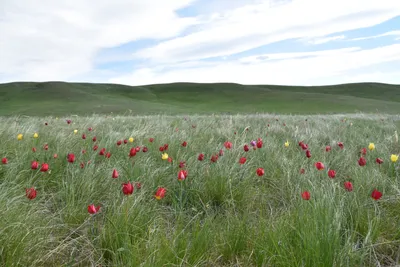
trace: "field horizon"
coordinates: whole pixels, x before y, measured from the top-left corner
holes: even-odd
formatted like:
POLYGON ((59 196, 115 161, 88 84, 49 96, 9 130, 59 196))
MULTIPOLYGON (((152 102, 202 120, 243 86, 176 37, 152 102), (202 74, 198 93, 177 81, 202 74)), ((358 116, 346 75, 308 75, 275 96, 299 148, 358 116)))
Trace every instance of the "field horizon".
POLYGON ((360 83, 323 86, 291 86, 269 85, 246 85, 231 83, 178 83, 137 86, 131 86, 115 84, 107 84, 55 82, 14 82, 0 85, 0 116, 21 115, 32 116, 65 115, 117 114, 121 115, 188 114, 239 114, 267 113, 288 114, 312 114, 353 113, 358 112, 383 114, 396 114, 400 112, 400 85, 379 83, 360 83))

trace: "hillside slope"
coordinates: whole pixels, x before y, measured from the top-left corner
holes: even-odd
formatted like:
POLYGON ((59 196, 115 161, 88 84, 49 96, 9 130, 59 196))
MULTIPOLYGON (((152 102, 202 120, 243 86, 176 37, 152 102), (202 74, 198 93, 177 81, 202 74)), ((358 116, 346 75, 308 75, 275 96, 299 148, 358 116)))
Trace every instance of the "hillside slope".
POLYGON ((345 84, 341 85, 312 87, 292 86, 258 85, 247 85, 220 83, 214 84, 181 83, 140 86, 130 86, 111 84, 72 83, 58 82, 46 82, 42 83, 24 82, 14 82, 16 83, 0 84, 0 115, 27 115, 31 116, 106 113, 112 112, 117 113, 147 114, 162 113, 170 114, 185 113, 243 113, 268 112, 302 114, 352 112, 360 112, 400 113, 400 85, 394 85, 374 83, 345 84))

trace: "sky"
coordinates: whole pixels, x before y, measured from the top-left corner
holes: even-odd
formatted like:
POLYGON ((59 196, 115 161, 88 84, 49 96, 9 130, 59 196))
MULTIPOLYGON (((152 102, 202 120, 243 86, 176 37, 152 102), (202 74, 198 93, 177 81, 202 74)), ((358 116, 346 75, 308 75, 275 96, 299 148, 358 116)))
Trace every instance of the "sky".
POLYGON ((248 84, 318 85, 360 82, 379 82, 400 84, 400 0, 171 0, 20 0, 0 0, 0 83, 19 81, 53 81, 115 83, 133 85, 179 82, 230 82, 248 84))

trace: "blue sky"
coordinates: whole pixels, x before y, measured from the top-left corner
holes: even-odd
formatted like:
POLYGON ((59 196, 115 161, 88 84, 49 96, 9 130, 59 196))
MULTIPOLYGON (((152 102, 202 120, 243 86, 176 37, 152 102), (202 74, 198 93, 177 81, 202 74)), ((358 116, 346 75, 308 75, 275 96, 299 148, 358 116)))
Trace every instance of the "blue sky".
POLYGON ((120 83, 132 85, 177 82, 234 82, 246 84, 280 84, 315 85, 354 82, 375 82, 400 83, 400 1, 344 0, 329 1, 303 0, 216 0, 211 2, 204 0, 137 0, 93 1, 63 0, 55 1, 45 0, 34 8, 29 0, 8 0, 0 12, 0 50, 0 82, 21 81, 42 81, 53 80, 120 83))

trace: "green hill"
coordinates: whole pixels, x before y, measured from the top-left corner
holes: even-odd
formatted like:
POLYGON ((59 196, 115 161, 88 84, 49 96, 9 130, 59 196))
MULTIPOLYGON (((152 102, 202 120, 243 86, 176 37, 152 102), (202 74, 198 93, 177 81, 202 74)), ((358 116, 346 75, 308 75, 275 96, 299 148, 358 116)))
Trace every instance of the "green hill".
POLYGON ((254 85, 245 85, 229 83, 202 84, 190 83, 180 83, 139 86, 129 86, 113 84, 72 83, 58 82, 45 82, 41 83, 25 82, 16 82, 14 83, 0 84, 0 115, 27 115, 31 116, 104 113, 112 112, 117 113, 147 114, 162 113, 172 114, 183 113, 253 113, 258 112, 302 114, 325 113, 360 112, 400 113, 400 85, 394 85, 375 83, 343 84, 344 85, 306 87, 300 86, 254 85))

